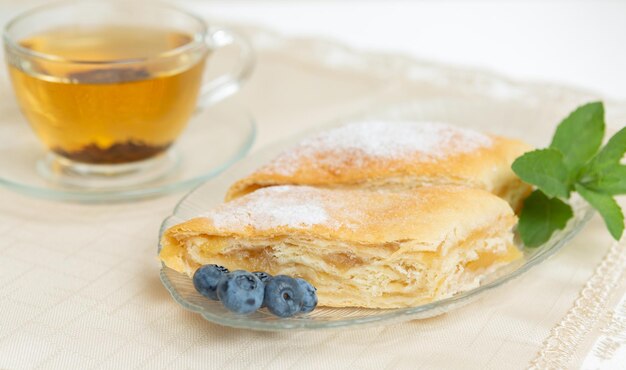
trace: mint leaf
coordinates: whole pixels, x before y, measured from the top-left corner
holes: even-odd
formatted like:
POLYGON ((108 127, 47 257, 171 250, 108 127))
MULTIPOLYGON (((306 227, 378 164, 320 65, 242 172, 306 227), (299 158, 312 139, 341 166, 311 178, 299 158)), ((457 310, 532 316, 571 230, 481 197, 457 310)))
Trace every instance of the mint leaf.
POLYGON ((581 185, 576 184, 576 191, 599 212, 611 234, 615 240, 619 240, 621 237, 624 230, 624 217, 620 208, 616 201, 609 195, 596 192, 588 189, 581 185))
POLYGON ((535 185, 547 195, 551 197, 568 197, 570 189, 570 175, 564 163, 563 156, 558 150, 552 149, 541 149, 526 153, 514 161, 512 165, 513 171, 525 182, 535 185))
POLYGON ((573 217, 573 212, 570 206, 558 198, 548 198, 544 193, 539 190, 535 190, 525 201, 519 220, 518 229, 521 238, 525 245, 529 247, 537 247, 546 242, 555 231, 564 228, 568 220, 573 217))
POLYGON ((605 169, 619 164, 620 161, 626 153, 626 127, 624 127, 614 135, 609 140, 602 150, 599 152, 593 160, 589 168, 589 171, 594 172, 600 172, 605 169))
POLYGON ((564 162, 572 175, 575 178, 579 170, 596 154, 602 143, 605 128, 604 117, 604 108, 602 102, 594 102, 579 107, 560 123, 554 135, 550 148, 556 149, 562 153, 564 162))
POLYGON ((589 189, 594 191, 611 195, 615 195, 626 194, 626 166, 622 165, 618 165, 607 169, 600 173, 593 174, 592 180, 587 182, 581 181, 582 184, 589 189))
POLYGON ((626 152, 626 127, 620 130, 610 139, 602 150, 596 155, 587 168, 580 182, 589 189, 602 193, 613 195, 626 194, 626 166, 620 164, 620 161, 626 152))

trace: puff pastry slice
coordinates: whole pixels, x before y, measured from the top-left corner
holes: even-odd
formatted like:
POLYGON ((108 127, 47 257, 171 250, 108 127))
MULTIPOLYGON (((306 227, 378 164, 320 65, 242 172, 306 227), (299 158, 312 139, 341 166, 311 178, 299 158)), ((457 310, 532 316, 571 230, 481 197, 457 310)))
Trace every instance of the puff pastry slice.
POLYGON ((320 305, 338 307, 394 308, 412 306, 450 296, 460 291, 476 287, 484 274, 521 257, 521 253, 513 243, 512 228, 516 221, 514 213, 505 201, 484 190, 449 186, 425 187, 408 192, 380 192, 350 189, 329 189, 288 185, 263 188, 168 229, 161 240, 160 258, 168 267, 191 276, 200 265, 214 263, 233 269, 242 269, 303 277, 317 287, 320 305))
POLYGON ((402 191, 428 185, 464 185, 486 190, 508 201, 515 210, 519 210, 522 200, 531 192, 531 187, 520 180, 510 168, 514 159, 532 148, 521 141, 486 134, 442 123, 405 121, 363 121, 349 124, 323 132, 302 142, 281 154, 271 162, 232 185, 226 196, 226 200, 233 199, 263 187, 286 184, 303 185, 330 188, 354 188, 402 191))

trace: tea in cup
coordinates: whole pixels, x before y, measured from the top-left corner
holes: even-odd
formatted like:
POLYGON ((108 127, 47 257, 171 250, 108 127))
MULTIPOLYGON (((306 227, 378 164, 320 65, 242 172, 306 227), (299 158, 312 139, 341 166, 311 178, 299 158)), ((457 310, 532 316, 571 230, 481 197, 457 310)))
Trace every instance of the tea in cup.
POLYGON ((5 50, 11 79, 20 108, 40 140, 50 153, 44 173, 74 185, 109 186, 111 177, 121 176, 129 178, 135 173, 137 181, 146 181, 145 173, 162 176, 161 170, 154 171, 155 165, 165 171, 172 166, 162 163, 172 159, 166 153, 184 129, 200 102, 209 105, 236 91, 252 68, 252 58, 249 46, 238 36, 227 30, 208 27, 204 21, 184 11, 164 5, 146 2, 72 1, 45 6, 19 16, 9 23, 5 31, 5 50), (240 62, 234 74, 203 82, 206 61, 217 48, 234 43, 240 47, 240 62), (94 182, 94 176, 103 179, 94 182))

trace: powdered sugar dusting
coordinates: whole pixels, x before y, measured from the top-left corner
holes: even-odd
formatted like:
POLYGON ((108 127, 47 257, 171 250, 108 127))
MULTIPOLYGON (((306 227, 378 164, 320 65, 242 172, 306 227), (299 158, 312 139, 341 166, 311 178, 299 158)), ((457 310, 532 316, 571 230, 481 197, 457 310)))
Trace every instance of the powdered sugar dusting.
POLYGON ((283 186, 276 186, 257 190, 248 196, 223 204, 214 210, 200 216, 212 219, 216 228, 227 230, 242 230, 249 227, 260 230, 281 227, 296 229, 306 228, 314 225, 328 223, 329 219, 321 193, 315 189, 305 187, 283 186))
POLYGON ((363 121, 348 124, 322 133, 314 137, 305 140, 293 148, 283 153, 270 165, 273 171, 286 175, 292 174, 297 170, 300 160, 321 153, 330 154, 318 159, 324 162, 319 164, 330 166, 337 165, 348 152, 351 157, 351 166, 358 166, 365 163, 364 160, 393 160, 416 156, 425 161, 435 161, 451 155, 472 151, 482 147, 490 146, 492 142, 490 137, 478 132, 442 123, 432 122, 400 121, 363 121))

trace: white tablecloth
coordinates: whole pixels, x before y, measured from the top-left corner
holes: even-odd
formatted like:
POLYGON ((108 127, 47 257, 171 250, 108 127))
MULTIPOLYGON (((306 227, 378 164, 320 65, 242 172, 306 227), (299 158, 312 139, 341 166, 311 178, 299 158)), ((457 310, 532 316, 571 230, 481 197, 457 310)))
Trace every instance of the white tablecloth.
MULTIPOLYGON (((158 228, 182 194, 125 204, 86 205, 36 200, 0 188, 0 368, 253 368, 464 368, 468 369, 546 367, 608 366, 619 363, 624 353, 624 304, 626 253, 623 245, 612 244, 598 217, 563 251, 528 274, 468 306, 432 319, 364 329, 287 333, 265 333, 231 329, 212 324, 176 305, 157 279, 160 266, 155 256, 158 228)), ((335 44, 308 40, 286 40, 265 31, 245 28, 259 50, 259 63, 253 79, 237 99, 252 109, 259 123, 258 147, 311 126, 386 101, 393 102, 407 98, 422 99, 448 94, 468 102, 482 102, 480 94, 484 94, 514 121, 519 98, 538 114, 527 139, 538 145, 546 143, 557 119, 578 103, 598 96, 547 85, 518 84, 499 77, 467 70, 446 68, 393 55, 358 53, 335 44)), ((609 123, 615 128, 626 116, 624 105, 610 100, 607 105, 609 123)), ((3 99, 0 109, 8 109, 9 100, 3 99)), ((512 127, 493 127, 500 131, 516 130, 512 127)))

